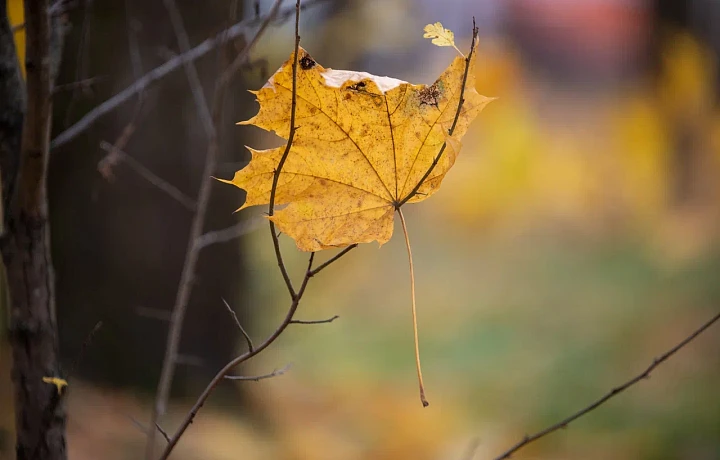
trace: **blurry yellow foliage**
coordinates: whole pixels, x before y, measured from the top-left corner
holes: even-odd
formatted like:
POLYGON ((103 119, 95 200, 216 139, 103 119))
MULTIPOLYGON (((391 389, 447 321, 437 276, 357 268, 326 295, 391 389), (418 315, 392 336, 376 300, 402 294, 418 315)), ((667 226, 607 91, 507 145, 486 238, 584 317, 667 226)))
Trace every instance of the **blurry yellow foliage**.
POLYGON ((675 32, 668 37, 662 57, 662 72, 659 84, 659 99, 667 113, 683 115, 710 105, 714 102, 714 84, 716 63, 710 51, 704 47, 693 37, 687 33, 675 32))
MULTIPOLYGON (((720 174, 720 114, 713 111, 715 63, 706 49, 690 36, 680 34, 667 40, 658 86, 640 85, 606 91, 601 96, 560 88, 525 77, 517 53, 502 44, 480 50, 483 65, 478 70, 476 81, 483 89, 498 95, 502 103, 491 107, 484 115, 484 123, 468 141, 463 170, 447 179, 442 201, 435 210, 470 227, 500 225, 505 228, 538 218, 557 217, 583 225, 611 225, 617 217, 626 225, 656 226, 672 214, 672 194, 677 171, 671 156, 677 153, 677 123, 683 121, 696 128, 698 145, 707 146, 708 162, 703 163, 716 172, 700 172, 704 174, 720 174)), ((715 200, 720 202, 720 190, 715 190, 715 200)))
MULTIPOLYGON (((24 24, 24 11, 23 0, 7 0, 8 17, 11 27, 15 27, 24 24)), ((14 37, 18 59, 23 77, 25 77, 25 32, 23 27, 15 32, 14 37)))

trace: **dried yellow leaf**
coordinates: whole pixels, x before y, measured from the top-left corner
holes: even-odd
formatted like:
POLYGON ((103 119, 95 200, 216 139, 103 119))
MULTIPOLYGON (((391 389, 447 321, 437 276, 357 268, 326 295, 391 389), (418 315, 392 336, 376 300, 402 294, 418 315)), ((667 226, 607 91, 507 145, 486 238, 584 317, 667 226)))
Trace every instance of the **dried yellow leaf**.
POLYGON ((42 380, 45 383, 52 384, 56 386, 59 395, 61 395, 63 391, 64 387, 68 386, 68 384, 66 380, 61 378, 55 377, 43 377, 42 380))
POLYGON ((440 22, 436 22, 435 24, 429 24, 425 26, 423 38, 428 38, 432 39, 432 43, 438 46, 451 46, 457 50, 460 54, 464 56, 462 52, 456 47, 454 40, 454 33, 450 30, 444 28, 440 22))
MULTIPOLYGON (((422 201, 437 191, 444 176, 454 163, 460 148, 460 140, 475 117, 491 99, 478 94, 475 89, 475 52, 469 64, 463 107, 452 135, 447 134, 456 117, 466 64, 465 59, 457 57, 433 85, 415 85, 388 77, 380 77, 365 73, 325 69, 300 47, 297 74, 296 130, 290 151, 279 178, 275 199, 277 205, 288 205, 270 217, 280 230, 294 239, 300 250, 312 251, 374 241, 384 244, 392 235, 394 213, 401 203, 422 201), (416 193, 412 194, 445 143, 447 147, 429 176, 422 183, 416 193)), ((260 105, 259 114, 241 124, 253 124, 287 139, 290 133, 290 122, 294 55, 291 56, 260 90, 255 92, 260 105)), ((250 148, 253 160, 229 182, 247 191, 246 201, 242 208, 269 203, 274 173, 285 150, 285 146, 261 151, 250 148)))

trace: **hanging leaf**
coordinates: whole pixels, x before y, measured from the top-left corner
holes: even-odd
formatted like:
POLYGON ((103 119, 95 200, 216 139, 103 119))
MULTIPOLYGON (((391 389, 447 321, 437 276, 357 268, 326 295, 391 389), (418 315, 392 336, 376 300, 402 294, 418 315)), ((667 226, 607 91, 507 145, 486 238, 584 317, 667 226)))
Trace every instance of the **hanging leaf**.
MULTIPOLYGON (((460 148, 460 141, 470 123, 491 99, 478 94, 474 88, 475 52, 469 64, 463 105, 453 131, 449 134, 456 117, 465 70, 465 59, 457 57, 433 85, 415 85, 392 78, 375 76, 368 73, 325 69, 300 47, 297 81, 296 134, 276 189, 276 205, 288 204, 271 218, 280 230, 294 239, 301 250, 310 251, 376 241, 383 245, 392 236, 394 211, 404 203, 422 201, 437 191, 445 175, 454 163, 460 148), (430 174, 420 183, 442 149, 444 150, 430 174)), ((255 125, 285 138, 289 137, 293 56, 256 93, 260 106, 259 114, 241 124, 255 125)), ((261 151, 251 149, 252 161, 229 182, 247 191, 246 201, 242 208, 268 203, 275 170, 285 150, 285 146, 261 151)))

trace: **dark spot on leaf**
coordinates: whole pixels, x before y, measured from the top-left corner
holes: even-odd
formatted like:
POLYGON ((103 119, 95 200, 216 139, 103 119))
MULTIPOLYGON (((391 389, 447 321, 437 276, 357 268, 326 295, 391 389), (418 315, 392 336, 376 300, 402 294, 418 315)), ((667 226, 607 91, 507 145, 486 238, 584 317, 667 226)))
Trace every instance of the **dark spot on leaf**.
POLYGON ((306 55, 302 57, 299 61, 300 66, 303 70, 307 70, 311 69, 316 66, 316 62, 307 54, 306 55))
POLYGON ((364 80, 353 85, 348 86, 348 90, 349 89, 356 91, 365 91, 366 86, 366 82, 365 84, 364 80))
POLYGON ((430 105, 434 106, 438 109, 438 103, 441 96, 441 92, 436 82, 435 84, 423 88, 418 92, 418 96, 420 100, 421 105, 430 105))
POLYGON ((345 100, 347 100, 351 99, 351 95, 350 93, 346 93, 344 97, 345 100))

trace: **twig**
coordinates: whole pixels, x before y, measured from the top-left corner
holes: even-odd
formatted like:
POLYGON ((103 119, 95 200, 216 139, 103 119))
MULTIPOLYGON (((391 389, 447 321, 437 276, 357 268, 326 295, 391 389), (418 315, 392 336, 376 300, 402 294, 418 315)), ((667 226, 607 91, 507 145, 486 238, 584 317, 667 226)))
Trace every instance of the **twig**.
MULTIPOLYGON (((147 434, 150 430, 142 424, 142 423, 130 415, 126 414, 126 417, 130 419, 130 420, 142 433, 147 434)), ((169 437, 166 431, 158 424, 154 425, 158 431, 163 435, 167 442, 169 442, 169 437)))
MULTIPOLYGON (((309 255, 308 265, 302 282, 297 292, 291 291, 292 302, 284 319, 271 335, 257 347, 232 360, 221 369, 211 381, 197 400, 182 422, 160 458, 162 460, 167 459, 177 443, 194 419, 200 409, 215 388, 234 367, 260 353, 277 339, 290 324, 298 307, 311 276, 315 252, 309 255)), ((299 30, 300 0, 296 0, 295 37, 295 57, 293 67, 293 99, 295 98, 296 88, 297 70, 299 43, 299 30)), ((293 103, 291 117, 290 131, 294 131, 295 107, 293 103)), ((284 267, 278 247, 277 256, 282 269, 284 267)), ((275 180, 270 195, 274 197, 277 185, 275 180)), ((290 144, 289 142, 284 157, 289 151, 290 144)), ((282 167, 281 163, 278 167, 278 175, 282 167)), ((272 232, 275 236, 275 232, 271 225, 272 232)))
POLYGON ((160 432, 167 442, 169 443, 170 439, 167 433, 160 425, 156 423, 155 425, 156 429, 160 432))
MULTIPOLYGON (((212 113, 213 128, 209 133, 208 145, 195 212, 192 223, 184 262, 175 303, 173 307, 163 364, 158 385, 155 403, 151 417, 151 425, 156 423, 164 412, 169 396, 175 368, 175 359, 178 351, 184 317, 190 297, 196 266, 200 251, 197 241, 202 234, 205 217, 211 193, 213 180, 212 175, 216 167, 219 147, 216 128, 221 124, 223 103, 226 91, 236 71, 241 66, 234 64, 240 59, 244 59, 277 13, 281 0, 277 1, 256 34, 231 65, 222 72, 216 84, 213 100, 212 113)), ((154 457, 155 439, 154 432, 150 432, 147 441, 145 455, 146 460, 150 460, 154 457)), ((166 451, 168 455, 174 444, 170 442, 166 451)))
POLYGON ((90 87, 99 81, 107 78, 107 76, 96 76, 69 83, 58 85, 55 86, 53 90, 53 96, 61 92, 69 90, 73 90, 79 88, 85 89, 90 87))
POLYGON ((246 341, 250 352, 254 351, 254 346, 252 340, 249 335, 242 326, 234 310, 230 306, 228 302, 223 298, 221 298, 225 306, 232 316, 239 330, 240 330, 246 341))
POLYGON ((321 320, 293 320, 292 319, 291 324, 301 324, 308 325, 321 324, 330 323, 339 318, 339 315, 335 315, 332 317, 327 319, 321 320))
POLYGON ((665 353, 653 359, 652 363, 642 372, 619 386, 612 388, 607 394, 590 404, 564 419, 532 435, 527 435, 513 446, 494 459, 501 460, 510 458, 512 454, 518 451, 525 446, 558 430, 566 427, 574 421, 594 410, 612 398, 626 390, 641 381, 648 378, 653 370, 683 348, 720 319, 720 312, 713 317, 665 353))
POLYGON ((269 225, 278 264, 287 288, 292 299, 296 298, 297 294, 295 291, 283 260, 279 244, 279 240, 272 217, 274 214, 274 210, 277 186, 281 172, 289 154, 294 139, 294 135, 297 128, 295 124, 296 118, 297 88, 297 69, 300 37, 299 34, 299 8, 300 0, 297 0, 297 8, 295 32, 295 44, 293 56, 291 108, 289 134, 285 149, 277 166, 274 172, 272 186, 270 194, 268 216, 270 217, 269 221, 269 225))
POLYGON ((256 376, 239 376, 227 375, 223 377, 228 380, 241 381, 258 381, 275 377, 281 375, 285 374, 291 367, 291 363, 282 368, 274 370, 270 373, 262 375, 256 376))
POLYGON ((98 169, 105 177, 111 177, 111 169, 120 159, 129 166, 143 178, 191 211, 196 210, 196 202, 170 183, 155 174, 137 160, 123 151, 122 149, 105 141, 100 141, 100 147, 108 153, 98 164, 98 169))
MULTIPOLYGON (((448 132, 449 137, 453 134, 460 116, 462 107, 464 103, 464 96, 470 64, 473 55, 476 51, 476 43, 479 30, 476 25, 474 16, 473 19, 473 30, 472 41, 470 51, 465 59, 465 66, 459 98, 458 107, 451 127, 448 132)), ((435 168, 443 154, 447 146, 447 142, 445 142, 431 164, 429 168, 410 193, 397 204, 396 208, 400 207, 417 194, 419 189, 435 168)))
POLYGON ((310 272, 310 276, 312 277, 316 275, 321 271, 339 259, 358 246, 357 242, 345 248, 333 257, 310 272))
POLYGON ((183 420, 160 458, 160 460, 166 460, 170 454, 194 419, 197 414, 216 387, 233 368, 259 354, 274 342, 284 331, 288 327, 294 316, 310 279, 309 274, 312 268, 314 253, 311 253, 305 275, 296 296, 293 300, 284 319, 271 335, 256 348, 251 352, 249 351, 235 358, 226 364, 212 379, 183 420))
POLYGON ((242 221, 230 227, 221 230, 206 232, 195 241, 199 249, 215 244, 228 242, 254 231, 264 224, 264 219, 256 218, 258 219, 246 220, 242 221))
MULTIPOLYGON (((172 59, 157 67, 138 79, 131 85, 96 107, 67 129, 54 138, 51 143, 51 149, 55 149, 64 145, 92 126, 98 119, 110 112, 135 95, 182 66, 184 61, 195 61, 218 46, 226 43, 241 35, 248 34, 250 30, 257 25, 271 22, 270 13, 263 17, 246 19, 219 33, 215 36, 204 41, 187 52, 172 59)), ((277 18, 281 20, 290 16, 295 8, 288 8, 277 13, 277 18)), ((304 6, 305 8, 328 0, 308 0, 304 6)))

